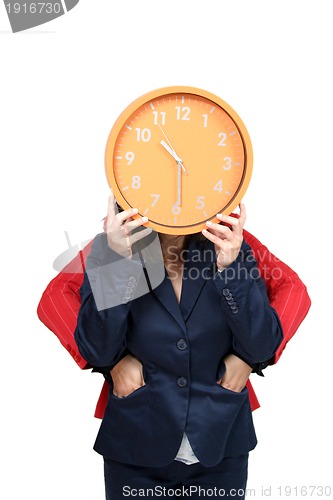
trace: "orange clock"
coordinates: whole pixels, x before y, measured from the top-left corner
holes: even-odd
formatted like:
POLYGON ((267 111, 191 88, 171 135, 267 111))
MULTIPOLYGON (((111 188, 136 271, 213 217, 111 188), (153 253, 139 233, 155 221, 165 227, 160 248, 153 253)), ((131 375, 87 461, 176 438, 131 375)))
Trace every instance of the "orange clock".
POLYGON ((141 96, 126 108, 115 122, 107 141, 105 156, 106 176, 119 204, 124 208, 137 208, 139 212, 138 216, 147 216, 149 221, 146 225, 161 233, 182 235, 200 232, 208 219, 217 222, 216 213, 230 213, 237 206, 244 195, 251 177, 253 158, 250 137, 242 121, 235 111, 222 99, 204 90, 182 86, 175 86, 158 89, 141 96))

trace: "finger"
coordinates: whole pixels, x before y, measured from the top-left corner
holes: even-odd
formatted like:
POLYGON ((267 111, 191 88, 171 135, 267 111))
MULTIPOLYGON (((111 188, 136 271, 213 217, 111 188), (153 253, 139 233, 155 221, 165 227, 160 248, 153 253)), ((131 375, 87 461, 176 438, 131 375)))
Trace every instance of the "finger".
POLYGON ((129 220, 125 222, 127 231, 130 232, 148 222, 148 217, 144 217, 146 216, 136 219, 132 220, 129 220))
POLYGON ((218 236, 211 232, 206 229, 204 229, 203 228, 202 233, 205 237, 216 245, 223 251, 227 251, 229 247, 229 243, 226 242, 228 241, 226 238, 222 239, 220 238, 222 237, 218 236))
POLYGON ((129 236, 129 241, 132 246, 135 242, 139 241, 150 234, 151 234, 152 230, 151 228, 145 228, 141 231, 139 231, 129 236))
POLYGON ((246 209, 244 204, 242 203, 244 202, 240 202, 239 206, 240 210, 239 222, 240 230, 242 231, 245 224, 246 218, 246 209))
POLYGON ((138 213, 138 209, 136 208, 131 208, 129 209, 122 211, 124 212, 119 212, 116 216, 117 220, 120 221, 121 224, 125 222, 126 220, 130 218, 134 215, 138 213))
POLYGON ((217 214, 217 218, 223 222, 230 225, 231 226, 233 231, 237 237, 241 237, 246 218, 246 211, 245 207, 243 203, 240 203, 239 208, 240 206, 240 215, 239 217, 235 217, 229 216, 222 214, 217 214))
POLYGON ((112 228, 116 229, 120 229, 126 220, 130 218, 134 215, 138 213, 138 209, 136 208, 133 208, 125 210, 122 212, 118 213, 110 223, 108 223, 108 228, 110 228, 112 224, 112 227, 112 228))
POLYGON ((207 221, 206 223, 208 230, 217 236, 222 239, 226 239, 230 242, 233 238, 233 233, 229 227, 220 224, 212 223, 211 221, 207 221))
POLYGON ((231 226, 231 229, 234 230, 240 225, 240 221, 238 215, 237 217, 225 215, 225 214, 220 213, 215 216, 218 218, 218 219, 229 226, 231 226))
POLYGON ((107 227, 108 217, 107 215, 103 220, 102 218, 103 222, 103 231, 105 232, 107 231, 107 227))
POLYGON ((110 193, 108 201, 108 209, 107 220, 112 221, 114 218, 116 214, 115 207, 115 198, 112 190, 110 190, 110 193))

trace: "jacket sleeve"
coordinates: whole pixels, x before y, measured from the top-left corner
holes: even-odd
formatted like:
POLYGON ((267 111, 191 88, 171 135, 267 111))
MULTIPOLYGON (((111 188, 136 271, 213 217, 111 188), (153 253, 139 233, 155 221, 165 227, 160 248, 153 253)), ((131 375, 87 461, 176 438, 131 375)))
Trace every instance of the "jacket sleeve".
POLYGON ((265 282, 268 295, 271 305, 278 314, 283 330, 283 339, 274 355, 267 361, 266 366, 269 364, 275 364, 279 359, 287 344, 297 331, 307 314, 311 305, 311 301, 305 285, 294 270, 293 270, 273 254, 256 238, 250 233, 244 230, 244 238, 251 247, 258 264, 260 275, 265 282))
POLYGON ((81 369, 90 368, 86 360, 80 354, 74 339, 74 331, 76 326, 78 313, 80 306, 80 296, 79 291, 83 281, 85 263, 87 256, 90 252, 92 243, 89 243, 48 285, 42 295, 37 308, 37 314, 41 322, 56 335, 60 342, 69 353, 81 369))
POLYGON ((236 260, 221 273, 217 272, 214 277, 214 282, 221 296, 221 306, 225 312, 229 326, 233 335, 233 345, 234 353, 251 364, 264 362, 272 357, 278 348, 283 338, 282 328, 277 313, 271 306, 269 302, 264 281, 260 278, 260 274, 250 246, 244 241, 236 260))
POLYGON ((143 272, 143 268, 140 262, 121 257, 108 247, 105 234, 100 234, 95 238, 90 255, 87 260, 87 266, 80 292, 81 298, 81 305, 78 315, 74 337, 81 355, 94 367, 111 367, 115 365, 122 355, 126 348, 126 335, 131 302, 138 282, 143 272))

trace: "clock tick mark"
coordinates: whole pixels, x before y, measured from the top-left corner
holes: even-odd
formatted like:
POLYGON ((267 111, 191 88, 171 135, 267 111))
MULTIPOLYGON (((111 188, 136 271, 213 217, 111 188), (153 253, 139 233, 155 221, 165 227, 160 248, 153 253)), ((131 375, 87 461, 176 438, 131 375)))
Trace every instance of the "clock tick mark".
POLYGON ((215 109, 214 105, 210 110, 210 113, 213 113, 215 109))
POLYGON ((150 102, 150 106, 153 111, 155 109, 153 104, 154 103, 150 102))
POLYGON ((132 130, 132 126, 131 128, 130 126, 126 124, 126 128, 129 130, 132 130))

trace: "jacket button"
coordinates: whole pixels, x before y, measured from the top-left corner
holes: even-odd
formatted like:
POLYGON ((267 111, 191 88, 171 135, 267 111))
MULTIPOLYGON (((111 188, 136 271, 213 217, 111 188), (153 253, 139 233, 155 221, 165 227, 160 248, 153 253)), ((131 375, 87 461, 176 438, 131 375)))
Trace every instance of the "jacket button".
POLYGON ((182 338, 178 340, 177 345, 178 349, 183 350, 187 348, 187 341, 186 343, 185 339, 182 338))
POLYGON ((230 294, 230 290, 228 288, 224 288, 222 292, 225 297, 229 295, 230 294))
POLYGON ((179 378, 178 378, 177 382, 178 386, 183 388, 184 387, 187 385, 187 379, 185 377, 181 377, 179 378))
POLYGON ((231 310, 233 314, 237 314, 238 312, 239 311, 237 305, 236 307, 232 307, 231 310))

